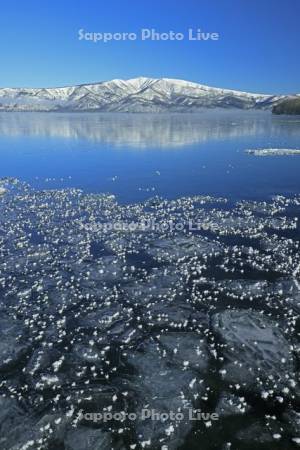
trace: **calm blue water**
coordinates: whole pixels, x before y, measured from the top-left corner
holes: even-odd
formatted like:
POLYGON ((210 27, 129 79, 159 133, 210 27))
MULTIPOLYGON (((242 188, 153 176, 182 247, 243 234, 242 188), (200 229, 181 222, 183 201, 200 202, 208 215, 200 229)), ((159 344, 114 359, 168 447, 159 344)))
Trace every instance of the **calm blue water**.
POLYGON ((293 117, 273 116, 268 112, 220 112, 212 111, 207 113, 160 115, 110 114, 0 113, 0 176, 14 176, 29 182, 37 187, 56 188, 74 186, 90 191, 115 193, 121 202, 131 202, 147 198, 154 195, 161 195, 169 198, 200 193, 241 198, 262 198, 277 193, 300 193, 300 157, 256 157, 245 154, 244 150, 251 148, 300 148, 300 118, 293 117))

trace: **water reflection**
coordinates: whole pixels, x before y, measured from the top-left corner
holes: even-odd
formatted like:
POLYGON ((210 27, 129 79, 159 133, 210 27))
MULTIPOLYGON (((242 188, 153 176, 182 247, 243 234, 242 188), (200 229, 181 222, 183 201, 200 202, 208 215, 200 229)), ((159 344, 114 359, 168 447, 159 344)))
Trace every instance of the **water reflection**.
POLYGON ((214 139, 219 139, 235 138, 243 136, 257 136, 262 134, 277 135, 285 131, 289 134, 300 134, 300 122, 294 119, 275 117, 268 112, 229 112, 212 111, 198 114, 140 114, 56 113, 0 113, 0 134, 7 136, 19 136, 65 138, 80 140, 91 140, 117 146, 128 146, 144 148, 149 147, 171 148, 195 144, 214 139))

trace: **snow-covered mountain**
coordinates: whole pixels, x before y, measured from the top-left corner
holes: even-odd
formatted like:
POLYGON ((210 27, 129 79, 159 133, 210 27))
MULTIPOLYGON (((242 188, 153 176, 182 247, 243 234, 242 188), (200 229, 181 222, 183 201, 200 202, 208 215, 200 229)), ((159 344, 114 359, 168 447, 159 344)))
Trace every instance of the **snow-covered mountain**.
POLYGON ((216 108, 267 109, 286 97, 250 93, 210 87, 192 82, 168 78, 157 79, 141 77, 127 80, 116 79, 109 81, 92 84, 86 84, 75 86, 52 88, 0 88, 0 110, 5 111, 86 111, 121 112, 194 112, 202 108, 216 108))

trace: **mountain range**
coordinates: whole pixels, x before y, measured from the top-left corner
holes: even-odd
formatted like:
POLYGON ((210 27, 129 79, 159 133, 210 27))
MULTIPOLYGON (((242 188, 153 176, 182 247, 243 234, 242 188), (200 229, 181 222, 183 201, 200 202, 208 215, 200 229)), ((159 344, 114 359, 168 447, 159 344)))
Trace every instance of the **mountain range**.
POLYGON ((159 79, 140 77, 127 80, 116 79, 99 83, 53 88, 0 88, 0 111, 68 111, 131 112, 135 113, 144 112, 195 112, 203 108, 271 109, 275 105, 290 97, 282 95, 264 95, 211 87, 188 81, 164 78, 159 79))

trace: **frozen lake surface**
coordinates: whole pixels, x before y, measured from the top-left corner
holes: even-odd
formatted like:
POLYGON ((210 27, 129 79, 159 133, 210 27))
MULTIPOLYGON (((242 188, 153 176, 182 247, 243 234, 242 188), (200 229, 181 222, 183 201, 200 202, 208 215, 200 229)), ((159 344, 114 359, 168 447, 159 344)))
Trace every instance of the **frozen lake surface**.
POLYGON ((0 126, 1 181, 0 188, 0 447, 4 450, 123 450, 127 449, 210 450, 293 450, 300 443, 299 399, 299 347, 300 274, 299 231, 300 201, 299 169, 300 159, 287 157, 255 158, 244 153, 249 148, 295 148, 299 147, 300 124, 294 119, 273 117, 266 113, 210 114, 161 116, 77 114, 1 114, 0 126), (144 410, 169 415, 160 420, 142 417, 144 410), (201 410, 207 417, 192 421, 190 411, 201 410), (113 419, 103 423, 98 413, 113 413, 113 419), (175 419, 170 413, 181 413, 175 419))

